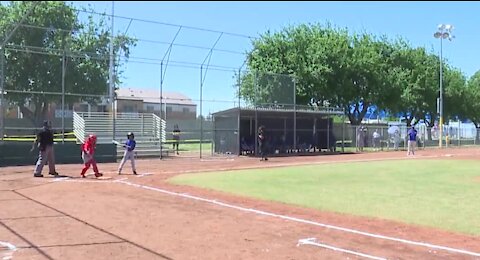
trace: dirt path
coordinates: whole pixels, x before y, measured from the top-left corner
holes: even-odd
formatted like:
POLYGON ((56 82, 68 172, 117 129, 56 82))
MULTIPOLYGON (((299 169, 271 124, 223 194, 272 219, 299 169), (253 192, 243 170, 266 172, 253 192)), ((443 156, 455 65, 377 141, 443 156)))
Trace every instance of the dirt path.
MULTIPOLYGON (((14 259, 357 259, 480 259, 480 237, 474 237, 390 221, 324 212, 278 203, 233 196, 225 193, 169 184, 164 181, 168 178, 183 172, 195 172, 310 164, 322 164, 339 162, 405 159, 405 151, 362 154, 273 158, 265 163, 254 158, 208 159, 204 160, 175 158, 162 160, 155 159, 138 161, 139 172, 143 176, 115 175, 116 164, 103 164, 98 167, 112 180, 79 179, 32 178, 32 167, 6 167, 0 169, 0 256, 11 254, 14 259), (15 246, 14 250, 2 246, 2 242, 15 246)), ((457 159, 480 159, 480 149, 472 148, 420 151, 412 160, 430 158, 457 159)), ((74 177, 79 175, 81 165, 58 165, 58 172, 74 177)))

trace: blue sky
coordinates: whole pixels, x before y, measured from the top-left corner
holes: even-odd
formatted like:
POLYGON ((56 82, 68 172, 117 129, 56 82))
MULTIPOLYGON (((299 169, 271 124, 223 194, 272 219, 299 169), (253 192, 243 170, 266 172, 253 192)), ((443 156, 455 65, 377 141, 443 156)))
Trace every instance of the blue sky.
MULTIPOLYGON (((469 77, 480 69, 480 37, 478 33, 480 2, 306 2, 263 2, 259 1, 239 2, 170 2, 166 1, 144 2, 115 2, 115 15, 156 21, 173 24, 198 27, 213 30, 253 36, 257 36, 267 30, 277 31, 285 26, 304 23, 327 22, 358 32, 365 31, 378 35, 384 34, 391 38, 402 36, 414 46, 424 46, 439 53, 441 43, 432 36, 440 22, 454 24, 455 41, 444 41, 443 55, 454 66, 461 69, 469 77)), ((228 35, 223 35, 215 48, 234 51, 239 53, 213 52, 210 64, 220 66, 228 67, 227 71, 208 70, 204 84, 203 99, 212 101, 203 103, 203 113, 206 114, 234 106, 235 99, 233 67, 239 69, 245 58, 243 54, 251 48, 250 39, 228 35)), ((129 35, 142 39, 132 51, 131 57, 153 59, 148 62, 159 63, 167 51, 168 44, 149 43, 142 40, 169 42, 173 39, 178 27, 134 21, 128 30, 129 35)), ((194 100, 198 100, 200 96, 200 69, 169 66, 165 75, 164 90, 182 92, 194 100)), ((160 64, 140 64, 132 59, 124 68, 125 72, 122 87, 143 88, 160 88, 160 64)), ((191 30, 182 28, 175 43, 208 47, 213 45, 220 33, 191 30)), ((208 50, 174 46, 169 61, 197 63, 201 64, 207 56, 208 50)), ((89 3, 96 11, 110 13, 112 2, 74 2, 74 6, 85 6, 89 3)), ((125 31, 129 23, 127 19, 115 18, 115 31, 125 31)))

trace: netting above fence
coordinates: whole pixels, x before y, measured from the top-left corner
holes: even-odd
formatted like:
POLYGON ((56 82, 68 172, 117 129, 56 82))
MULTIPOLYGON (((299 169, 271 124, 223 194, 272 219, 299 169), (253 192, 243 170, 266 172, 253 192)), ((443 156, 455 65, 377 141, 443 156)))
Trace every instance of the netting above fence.
POLYGON ((289 75, 285 75, 269 73, 262 73, 258 72, 254 74, 254 97, 253 104, 258 108, 267 108, 271 107, 274 108, 293 109, 295 104, 296 104, 295 99, 296 92, 295 85, 295 80, 293 76, 289 75))

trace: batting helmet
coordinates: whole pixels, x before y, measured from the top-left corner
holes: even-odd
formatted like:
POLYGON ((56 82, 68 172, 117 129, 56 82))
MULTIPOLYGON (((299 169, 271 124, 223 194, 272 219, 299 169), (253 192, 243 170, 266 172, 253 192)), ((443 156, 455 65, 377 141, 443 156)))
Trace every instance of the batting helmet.
POLYGON ((97 140, 97 136, 93 134, 90 134, 89 137, 90 140, 95 141, 97 140))
POLYGON ((134 137, 134 133, 133 132, 129 132, 127 135, 127 138, 131 137, 130 136, 134 137))

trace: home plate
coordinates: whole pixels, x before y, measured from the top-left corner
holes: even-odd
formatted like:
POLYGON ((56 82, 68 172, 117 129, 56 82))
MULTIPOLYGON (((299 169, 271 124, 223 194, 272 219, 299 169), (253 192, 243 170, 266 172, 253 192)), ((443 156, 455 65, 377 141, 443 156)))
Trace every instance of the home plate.
POLYGON ((153 173, 144 173, 136 176, 137 177, 141 177, 151 175, 153 175, 153 173))
POLYGON ((446 154, 443 156, 448 157, 452 157, 454 155, 452 154, 446 154))
POLYGON ((95 179, 102 180, 108 180, 113 178, 110 176, 100 176, 102 177, 98 177, 95 179))

